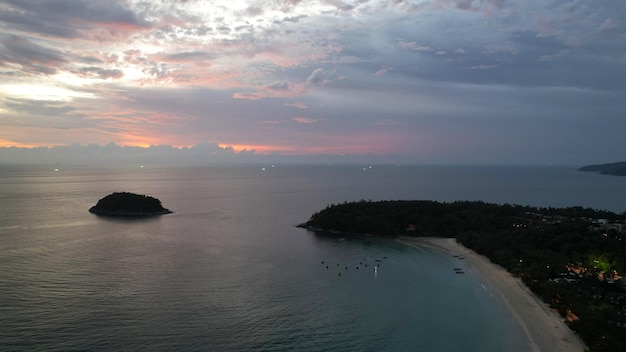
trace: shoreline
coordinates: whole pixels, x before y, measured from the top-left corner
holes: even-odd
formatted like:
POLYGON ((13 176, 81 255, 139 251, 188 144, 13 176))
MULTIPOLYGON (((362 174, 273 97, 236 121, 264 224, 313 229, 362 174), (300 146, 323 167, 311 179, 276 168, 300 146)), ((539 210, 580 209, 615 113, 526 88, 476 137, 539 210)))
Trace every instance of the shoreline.
POLYGON ((511 313, 515 317, 526 334, 529 342, 530 351, 537 352, 582 352, 587 348, 579 337, 565 325, 563 318, 553 311, 523 284, 520 279, 514 277, 503 268, 493 263, 487 258, 461 245, 453 238, 417 237, 402 237, 397 240, 408 245, 424 245, 436 247, 452 255, 461 255, 469 265, 479 273, 495 290, 511 313))

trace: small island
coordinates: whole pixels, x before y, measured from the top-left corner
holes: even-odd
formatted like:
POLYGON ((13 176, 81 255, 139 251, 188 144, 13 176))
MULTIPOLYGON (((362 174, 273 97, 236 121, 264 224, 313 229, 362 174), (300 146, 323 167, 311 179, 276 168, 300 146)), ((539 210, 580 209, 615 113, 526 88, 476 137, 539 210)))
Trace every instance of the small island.
POLYGON ((604 175, 622 176, 626 176, 626 162, 618 162, 614 163, 589 165, 582 167, 578 169, 579 171, 594 172, 604 175))
POLYGON ((99 200, 97 204, 89 209, 89 212, 98 215, 116 217, 147 217, 167 214, 172 212, 161 205, 161 201, 153 197, 126 192, 115 192, 99 200))

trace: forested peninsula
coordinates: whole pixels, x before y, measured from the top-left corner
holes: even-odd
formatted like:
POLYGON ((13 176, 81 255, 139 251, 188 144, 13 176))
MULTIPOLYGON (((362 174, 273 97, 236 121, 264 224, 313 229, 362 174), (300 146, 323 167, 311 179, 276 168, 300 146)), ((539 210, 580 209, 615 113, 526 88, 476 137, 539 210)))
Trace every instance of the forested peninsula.
POLYGON ((324 235, 346 237, 350 235, 453 237, 464 246, 484 255, 522 280, 533 292, 561 314, 570 328, 579 334, 591 351, 626 351, 626 280, 623 276, 626 271, 626 212, 621 214, 581 207, 557 208, 543 208, 505 204, 493 204, 477 201, 462 201, 447 203, 431 201, 360 201, 332 205, 312 215, 308 221, 300 226, 324 235))
POLYGON ((615 162, 617 163, 600 164, 594 165, 590 165, 579 168, 580 171, 594 172, 606 175, 622 176, 626 176, 626 162, 615 162))

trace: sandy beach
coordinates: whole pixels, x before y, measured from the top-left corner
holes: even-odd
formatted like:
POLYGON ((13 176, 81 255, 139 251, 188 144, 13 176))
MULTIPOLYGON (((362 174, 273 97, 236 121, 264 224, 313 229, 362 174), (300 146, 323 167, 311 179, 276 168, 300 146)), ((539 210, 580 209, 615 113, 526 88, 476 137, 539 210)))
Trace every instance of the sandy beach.
POLYGON ((566 352, 570 351, 583 352, 586 347, 576 334, 565 325, 564 319, 554 312, 528 289, 519 279, 514 277, 503 268, 490 262, 488 258, 481 256, 457 243, 454 238, 403 238, 399 241, 409 244, 414 244, 435 246, 454 255, 461 255, 470 267, 478 272, 480 276, 489 282, 499 294, 511 312, 515 316, 526 333, 530 343, 530 351, 551 352, 566 352))

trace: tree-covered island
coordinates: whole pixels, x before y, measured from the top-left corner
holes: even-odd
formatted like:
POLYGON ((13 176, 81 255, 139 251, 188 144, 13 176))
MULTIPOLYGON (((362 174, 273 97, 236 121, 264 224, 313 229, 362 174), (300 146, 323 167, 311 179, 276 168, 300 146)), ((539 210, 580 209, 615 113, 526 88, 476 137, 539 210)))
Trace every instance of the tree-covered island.
POLYGON ((161 204, 161 201, 153 197, 126 192, 115 192, 99 200, 96 205, 89 209, 90 212, 99 215, 117 217, 143 217, 161 215, 171 213, 169 209, 164 208, 161 204))
POLYGON ((331 236, 357 235, 454 237, 463 245, 488 258, 521 279, 533 292, 561 314, 570 328, 577 332, 591 351, 626 351, 626 234, 625 213, 620 214, 580 207, 558 208, 542 208, 507 204, 501 205, 475 201, 464 201, 445 203, 430 201, 361 201, 332 205, 312 215, 309 221, 298 226, 331 236))

